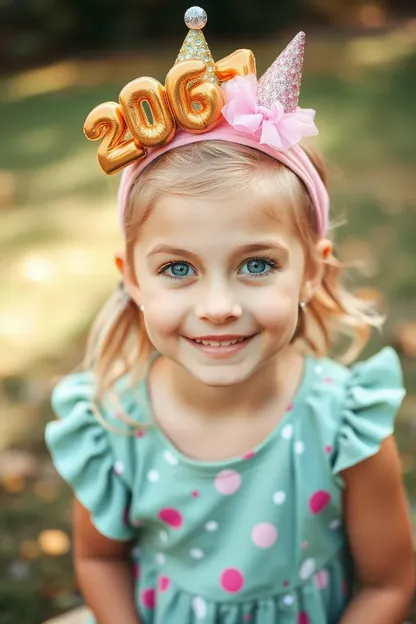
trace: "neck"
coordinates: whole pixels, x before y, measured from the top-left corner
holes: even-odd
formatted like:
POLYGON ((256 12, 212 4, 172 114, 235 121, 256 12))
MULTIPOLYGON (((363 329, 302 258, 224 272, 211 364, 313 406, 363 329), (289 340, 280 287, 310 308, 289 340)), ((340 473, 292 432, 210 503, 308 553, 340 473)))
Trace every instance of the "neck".
POLYGON ((188 411, 211 419, 217 415, 248 414, 259 412, 272 404, 289 403, 295 393, 302 375, 303 365, 303 359, 295 349, 289 345, 278 354, 269 360, 248 379, 232 386, 220 387, 208 386, 192 376, 188 371, 172 361, 164 359, 165 374, 163 376, 168 386, 169 390, 184 409, 188 411))

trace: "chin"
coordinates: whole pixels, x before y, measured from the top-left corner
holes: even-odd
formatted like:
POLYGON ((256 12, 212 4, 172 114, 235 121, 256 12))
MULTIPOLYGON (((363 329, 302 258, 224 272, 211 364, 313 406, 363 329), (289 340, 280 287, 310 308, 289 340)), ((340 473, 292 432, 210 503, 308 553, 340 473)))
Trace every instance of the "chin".
POLYGON ((248 379, 254 371, 238 371, 238 366, 228 368, 224 367, 210 367, 205 369, 189 370, 193 377, 199 380, 200 382, 209 387, 213 387, 222 388, 236 385, 248 379))

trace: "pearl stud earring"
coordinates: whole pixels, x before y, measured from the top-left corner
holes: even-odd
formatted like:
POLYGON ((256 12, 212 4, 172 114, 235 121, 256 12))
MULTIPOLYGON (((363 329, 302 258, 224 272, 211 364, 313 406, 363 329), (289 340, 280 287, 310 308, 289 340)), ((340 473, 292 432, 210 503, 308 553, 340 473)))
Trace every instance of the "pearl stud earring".
POLYGON ((300 301, 299 305, 302 311, 304 312, 306 310, 307 306, 307 302, 303 300, 301 301, 300 301))

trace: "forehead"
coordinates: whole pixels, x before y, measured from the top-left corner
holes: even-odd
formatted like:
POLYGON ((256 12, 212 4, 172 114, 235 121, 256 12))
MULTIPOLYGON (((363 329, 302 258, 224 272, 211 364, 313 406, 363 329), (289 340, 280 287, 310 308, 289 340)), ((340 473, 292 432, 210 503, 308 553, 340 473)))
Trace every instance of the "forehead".
POLYGON ((200 245, 202 241, 213 243, 230 244, 239 237, 252 238, 262 235, 274 234, 287 240, 295 238, 294 226, 291 220, 290 202, 288 198, 277 198, 273 203, 260 201, 253 191, 244 190, 222 198, 194 197, 175 195, 164 195, 159 199, 140 229, 137 243, 147 243, 154 239, 190 241, 200 245))

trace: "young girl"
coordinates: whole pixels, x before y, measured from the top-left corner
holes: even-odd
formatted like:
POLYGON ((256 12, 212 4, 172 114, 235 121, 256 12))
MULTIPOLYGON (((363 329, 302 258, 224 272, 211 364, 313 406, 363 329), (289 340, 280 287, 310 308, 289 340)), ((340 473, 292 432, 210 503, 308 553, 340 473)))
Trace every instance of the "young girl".
POLYGON ((93 326, 84 371, 65 378, 53 392, 53 406, 59 420, 48 425, 46 437, 56 468, 75 490, 75 562, 78 579, 86 601, 99 624, 397 624, 406 617, 413 591, 412 543, 396 448, 392 438, 394 418, 404 395, 398 358, 390 348, 350 368, 327 357, 334 350, 348 362, 364 347, 372 326, 380 325, 380 318, 341 285, 342 266, 333 254, 328 234, 328 197, 321 162, 298 144, 302 137, 316 133, 312 111, 297 108, 304 39, 301 32, 257 84, 253 56, 242 50, 214 65, 200 30, 204 15, 195 8, 186 22, 192 26, 177 63, 168 75, 165 88, 148 77, 127 85, 137 102, 135 118, 121 93, 120 104, 102 105, 86 121, 86 135, 97 139, 112 106, 126 120, 133 139, 98 157, 106 172, 129 164, 122 177, 118 201, 126 248, 115 257, 122 281, 93 326), (148 102, 152 118, 142 112, 140 96, 148 102))

